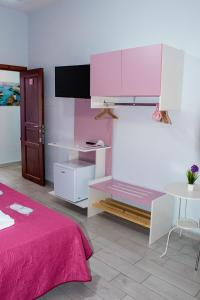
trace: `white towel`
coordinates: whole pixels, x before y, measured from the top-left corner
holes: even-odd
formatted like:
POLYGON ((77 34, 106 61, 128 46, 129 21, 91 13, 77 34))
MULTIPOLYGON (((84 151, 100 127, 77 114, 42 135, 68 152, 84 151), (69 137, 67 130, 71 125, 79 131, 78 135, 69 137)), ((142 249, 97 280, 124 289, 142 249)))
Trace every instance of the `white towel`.
POLYGON ((12 218, 8 215, 4 213, 0 210, 0 230, 7 228, 15 224, 15 222, 13 218, 12 218))
POLYGON ((31 214, 33 211, 33 209, 29 208, 19 204, 15 203, 11 205, 10 204, 10 208, 22 214, 27 215, 31 214))

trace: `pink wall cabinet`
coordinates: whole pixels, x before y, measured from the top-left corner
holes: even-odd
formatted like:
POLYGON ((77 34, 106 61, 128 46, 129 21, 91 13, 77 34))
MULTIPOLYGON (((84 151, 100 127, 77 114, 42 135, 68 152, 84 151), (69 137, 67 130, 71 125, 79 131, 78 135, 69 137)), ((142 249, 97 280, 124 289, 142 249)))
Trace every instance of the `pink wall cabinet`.
POLYGON ((122 94, 125 96, 137 96, 141 97, 150 96, 160 96, 161 86, 162 57, 162 45, 153 45, 155 46, 140 47, 131 49, 123 50, 122 53, 122 94))
POLYGON ((96 96, 118 96, 121 92, 121 75, 122 77, 121 68, 121 57, 122 59, 121 51, 116 51, 112 52, 94 55, 91 56, 91 95, 96 96))
POLYGON ((183 75, 184 57, 183 51, 164 45, 161 44, 157 45, 141 47, 91 56, 91 96, 96 96, 94 99, 95 103, 102 100, 103 104, 103 97, 107 96, 143 97, 156 97, 155 102, 159 102, 161 110, 179 110, 181 105, 183 75))

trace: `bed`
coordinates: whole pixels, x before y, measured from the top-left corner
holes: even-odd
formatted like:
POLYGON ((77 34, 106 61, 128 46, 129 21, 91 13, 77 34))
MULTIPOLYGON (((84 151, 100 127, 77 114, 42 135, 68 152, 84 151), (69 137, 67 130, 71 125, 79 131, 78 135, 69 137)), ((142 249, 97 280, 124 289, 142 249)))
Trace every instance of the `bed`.
POLYGON ((0 183, 0 190, 4 192, 0 199, 0 210, 9 215, 15 220, 15 225, 0 231, 0 299, 7 300, 30 300, 38 298, 53 288, 63 283, 70 282, 86 282, 91 280, 90 272, 87 263, 87 261, 92 254, 92 251, 88 241, 81 229, 73 220, 50 209, 0 183), (17 203, 33 209, 33 212, 29 215, 23 215, 11 209, 10 204, 17 203))

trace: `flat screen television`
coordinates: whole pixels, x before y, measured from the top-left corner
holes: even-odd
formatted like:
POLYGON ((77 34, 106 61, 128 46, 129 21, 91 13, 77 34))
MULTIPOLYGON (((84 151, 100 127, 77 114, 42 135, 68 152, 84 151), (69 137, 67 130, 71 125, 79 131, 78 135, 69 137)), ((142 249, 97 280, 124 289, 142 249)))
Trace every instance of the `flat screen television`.
POLYGON ((88 64, 89 65, 85 65, 65 66, 55 67, 55 95, 56 97, 77 98, 86 98, 86 99, 90 98, 90 65, 88 64))

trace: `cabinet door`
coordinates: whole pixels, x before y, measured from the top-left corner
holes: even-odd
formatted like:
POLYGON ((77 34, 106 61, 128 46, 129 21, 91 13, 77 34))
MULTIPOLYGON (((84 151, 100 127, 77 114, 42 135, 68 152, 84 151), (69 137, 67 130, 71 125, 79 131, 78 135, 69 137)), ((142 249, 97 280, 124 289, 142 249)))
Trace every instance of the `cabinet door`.
POLYGON ((54 187, 55 195, 56 195, 64 199, 72 201, 76 201, 75 178, 76 173, 75 172, 73 169, 69 168, 64 168, 60 166, 55 166, 54 169, 54 187))
POLYGON ((122 51, 116 51, 112 52, 94 55, 91 56, 91 96, 117 96, 121 95, 121 84, 122 86, 121 78, 122 74, 121 69, 121 57, 122 51))
POLYGON ((161 82, 162 60, 162 45, 154 45, 152 46, 147 46, 124 50, 122 52, 122 88, 124 96, 160 96, 161 90, 161 82))

